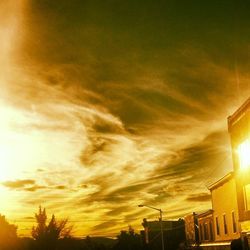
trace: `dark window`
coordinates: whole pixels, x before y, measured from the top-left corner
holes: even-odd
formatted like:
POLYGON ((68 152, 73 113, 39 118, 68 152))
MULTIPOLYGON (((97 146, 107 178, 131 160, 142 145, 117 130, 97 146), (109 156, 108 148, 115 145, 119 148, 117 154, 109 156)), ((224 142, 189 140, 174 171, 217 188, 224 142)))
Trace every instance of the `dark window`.
POLYGON ((214 240, 213 227, 213 225, 211 221, 210 220, 209 226, 210 224, 210 239, 211 241, 214 240))
POLYGON ((208 240, 209 239, 208 232, 208 225, 206 222, 204 225, 204 240, 208 240))
POLYGON ((200 237, 201 242, 203 239, 203 228, 202 224, 199 225, 200 237))
POLYGON ((236 213, 232 212, 232 218, 233 232, 236 233, 237 231, 236 222, 235 218, 235 214, 236 213))
POLYGON ((223 217, 224 227, 224 233, 227 234, 228 234, 227 223, 226 219, 226 215, 224 213, 223 217))
POLYGON ((216 231, 217 235, 220 235, 220 229, 219 224, 218 217, 216 217, 216 231))

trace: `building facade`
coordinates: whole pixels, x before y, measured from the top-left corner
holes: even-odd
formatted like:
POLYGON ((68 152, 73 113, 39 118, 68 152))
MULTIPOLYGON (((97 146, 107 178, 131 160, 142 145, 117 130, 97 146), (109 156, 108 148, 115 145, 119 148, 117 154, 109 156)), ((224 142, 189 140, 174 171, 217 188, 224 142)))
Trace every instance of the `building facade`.
MULTIPOLYGON (((184 220, 180 219, 178 220, 174 220, 162 221, 163 237, 165 247, 169 250, 174 250, 178 249, 179 244, 183 242, 185 242, 185 227, 184 220)), ((160 221, 148 221, 144 219, 142 224, 144 228, 145 229, 141 231, 141 235, 144 243, 147 249, 151 250, 160 250, 162 249, 161 240, 161 225, 160 221)))
POLYGON ((184 219, 185 223, 185 227, 186 241, 188 245, 191 245, 196 244, 200 242, 199 237, 199 231, 197 215, 194 211, 193 213, 185 216, 184 219))
POLYGON ((242 233, 246 233, 250 232, 250 97, 245 103, 230 116, 228 118, 228 130, 230 135, 231 141, 234 171, 236 183, 237 194, 236 194, 238 206, 239 219, 240 229, 242 233))
POLYGON ((198 221, 199 237, 195 236, 194 231, 194 227, 191 226, 192 217, 188 217, 185 220, 188 226, 186 224, 186 238, 191 241, 196 238, 196 244, 199 242, 204 249, 230 249, 230 245, 232 241, 237 242, 241 242, 243 247, 248 247, 250 244, 250 97, 246 102, 235 111, 232 115, 228 117, 228 130, 230 135, 233 161, 233 171, 209 186, 212 202, 212 209, 204 213, 198 214, 193 213, 192 216, 196 217, 198 221))
POLYGON ((213 213, 213 220, 215 241, 230 241, 236 239, 240 237, 239 222, 238 224, 239 219, 237 199, 236 183, 233 171, 216 182, 209 186, 210 192, 211 192, 213 213))
POLYGON ((214 229, 213 214, 213 210, 211 209, 207 211, 197 215, 198 225, 199 231, 199 235, 200 243, 210 242, 214 241, 214 229))

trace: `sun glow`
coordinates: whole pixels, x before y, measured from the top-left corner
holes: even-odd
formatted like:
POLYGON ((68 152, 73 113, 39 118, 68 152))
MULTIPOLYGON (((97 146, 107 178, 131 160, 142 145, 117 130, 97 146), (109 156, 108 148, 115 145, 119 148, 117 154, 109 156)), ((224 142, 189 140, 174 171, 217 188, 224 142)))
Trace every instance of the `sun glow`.
MULTIPOLYGON (((1 16, 0 27, 0 84, 1 91, 0 100, 0 181, 7 180, 5 179, 13 178, 14 173, 16 173, 18 169, 18 164, 20 167, 19 156, 23 153, 16 146, 17 139, 16 134, 11 127, 11 123, 15 122, 17 118, 18 120, 17 113, 14 109, 10 108, 3 100, 8 91, 9 80, 13 74, 13 70, 12 59, 16 56, 17 50, 16 50, 20 44, 22 36, 20 32, 21 32, 22 20, 24 12, 24 8, 26 5, 25 1, 18 1, 11 0, 7 1, 2 1, 0 4, 0 12, 1 16)), ((20 141, 20 143, 24 143, 20 141)))
POLYGON ((33 161, 33 156, 38 156, 33 154, 37 149, 37 147, 34 135, 26 133, 22 130, 22 126, 24 126, 28 121, 27 117, 19 110, 17 110, 8 106, 4 103, 0 101, 0 181, 18 178, 22 175, 22 173, 29 169, 33 161))
POLYGON ((250 142, 248 138, 247 140, 246 140, 239 145, 237 150, 239 158, 239 162, 240 168, 241 170, 245 170, 249 168, 250 166, 250 142))
POLYGON ((0 181, 10 180, 24 178, 25 174, 29 172, 34 172, 37 167, 45 161, 51 156, 49 153, 50 148, 47 140, 47 136, 32 128, 32 123, 36 121, 36 116, 33 116, 22 110, 13 108, 6 106, 0 107, 0 177, 0 181))

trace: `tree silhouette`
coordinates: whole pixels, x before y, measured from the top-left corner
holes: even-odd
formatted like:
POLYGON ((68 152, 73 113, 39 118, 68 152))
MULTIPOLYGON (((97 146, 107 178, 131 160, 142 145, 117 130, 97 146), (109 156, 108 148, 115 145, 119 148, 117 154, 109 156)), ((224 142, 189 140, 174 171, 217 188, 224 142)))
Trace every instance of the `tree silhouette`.
POLYGON ((118 240, 117 244, 115 245, 113 249, 116 250, 138 250, 142 249, 142 247, 140 235, 136 234, 131 226, 129 226, 128 231, 123 230, 117 238, 118 240))
POLYGON ((35 240, 39 241, 43 241, 46 237, 47 226, 46 225, 47 217, 45 207, 42 211, 42 209, 40 205, 38 214, 35 214, 35 218, 37 223, 37 226, 32 228, 32 236, 35 240))
POLYGON ((36 241, 36 249, 49 250, 53 250, 55 249, 59 239, 70 237, 70 232, 71 234, 72 227, 67 225, 68 224, 68 220, 66 219, 62 219, 64 220, 57 221, 53 213, 51 219, 47 225, 46 221, 47 223, 47 216, 45 208, 43 209, 42 210, 41 205, 37 214, 35 214, 36 222, 37 222, 37 226, 32 228, 32 236, 36 241))
POLYGON ((8 223, 4 216, 0 214, 0 248, 1 250, 14 249, 15 246, 17 242, 17 227, 14 225, 8 223))

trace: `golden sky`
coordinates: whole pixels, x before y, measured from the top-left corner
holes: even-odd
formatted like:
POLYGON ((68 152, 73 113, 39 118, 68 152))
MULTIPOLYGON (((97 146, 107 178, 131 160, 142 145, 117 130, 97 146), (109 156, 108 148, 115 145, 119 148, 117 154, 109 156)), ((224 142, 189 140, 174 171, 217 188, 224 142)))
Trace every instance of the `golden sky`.
POLYGON ((28 235, 34 222, 34 214, 40 205, 46 207, 49 215, 55 213, 58 218, 68 217, 75 229, 75 236, 100 235, 113 236, 129 225, 139 229, 143 218, 157 219, 158 215, 155 211, 136 207, 139 203, 163 209, 165 219, 178 218, 190 212, 211 208, 209 193, 206 186, 232 169, 230 143, 227 131, 227 117, 250 95, 249 67, 250 21, 247 3, 230 1, 210 1, 206 3, 193 0, 187 4, 176 1, 145 1, 54 0, 2 0, 0 4, 0 131, 0 213, 19 226, 19 235, 28 235))

